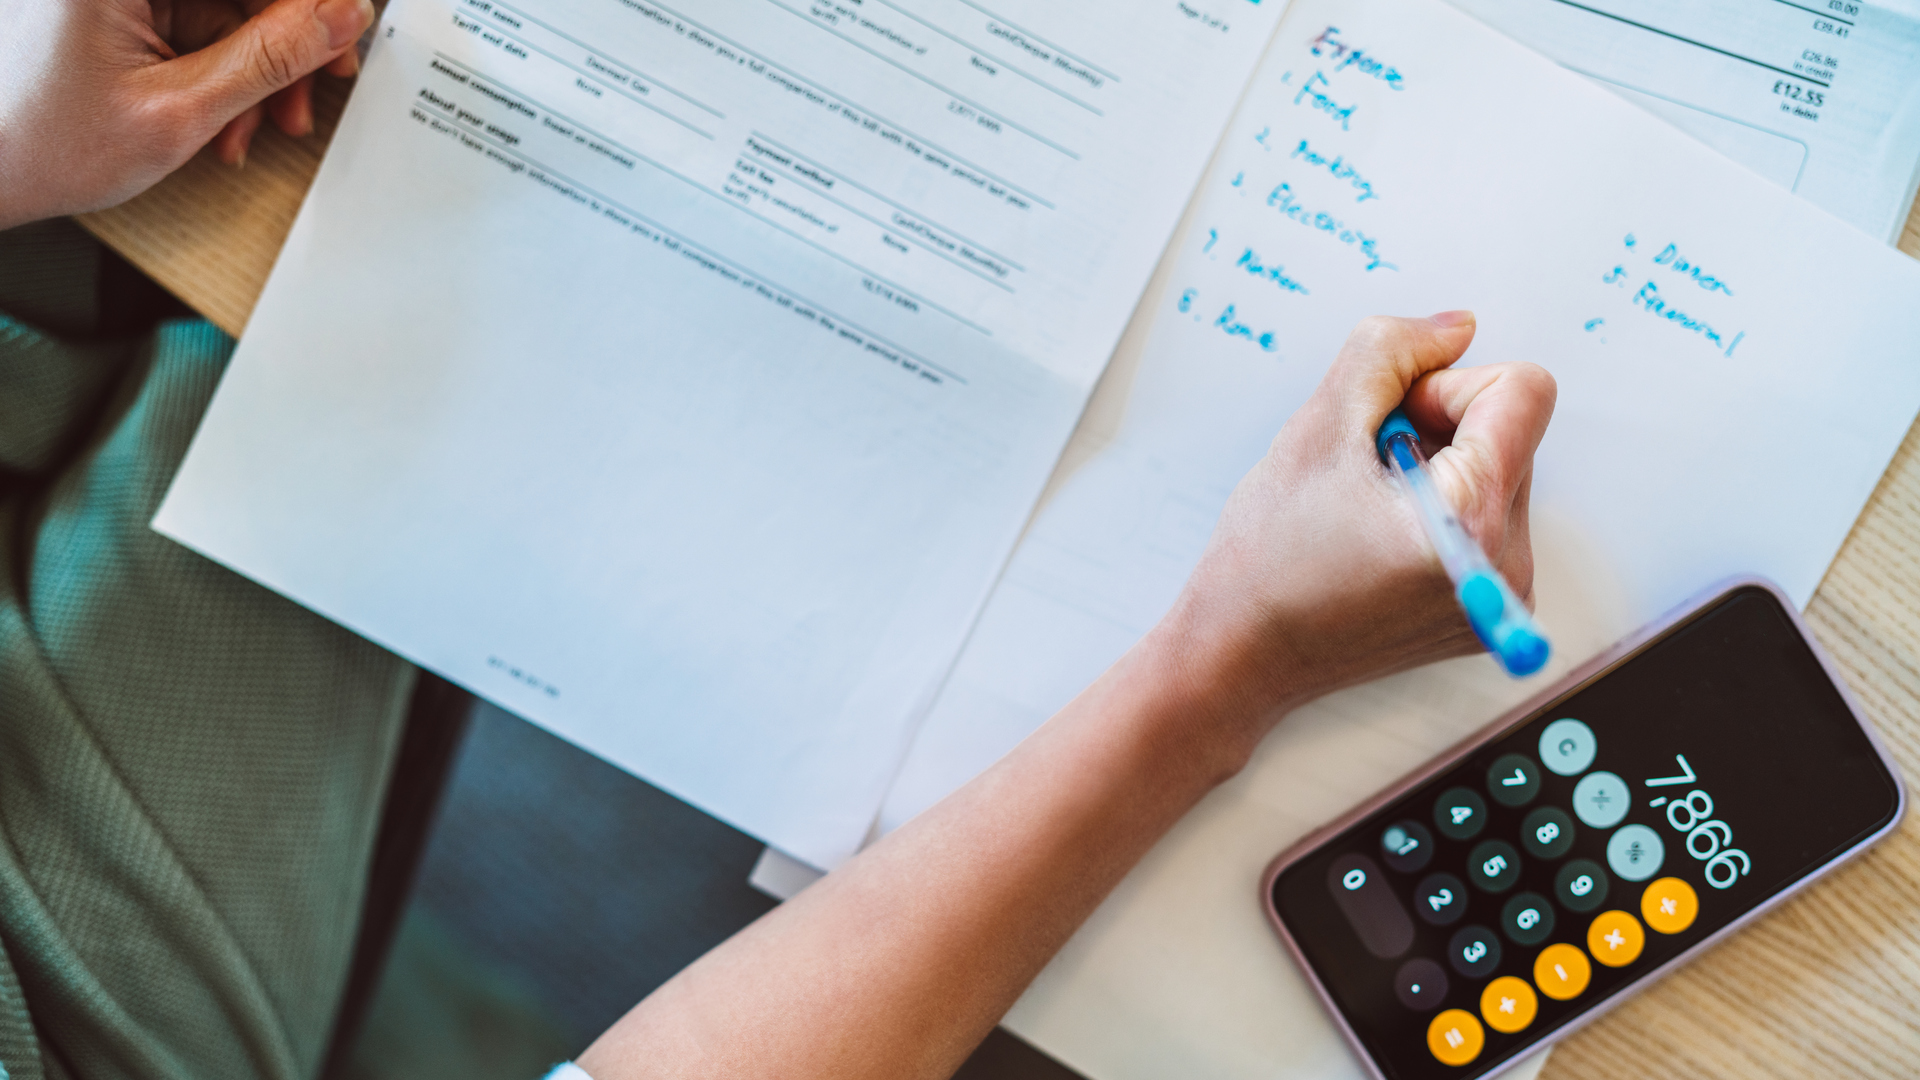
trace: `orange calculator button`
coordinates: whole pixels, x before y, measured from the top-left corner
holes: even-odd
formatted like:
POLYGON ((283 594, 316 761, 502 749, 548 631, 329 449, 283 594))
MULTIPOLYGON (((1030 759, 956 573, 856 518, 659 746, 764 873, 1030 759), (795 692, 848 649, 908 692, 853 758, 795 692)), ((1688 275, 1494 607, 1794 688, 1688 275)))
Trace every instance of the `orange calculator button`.
POLYGON ((1612 967, 1620 967, 1631 963, 1638 958, 1645 944, 1645 932, 1638 920, 1625 911, 1613 910, 1598 915, 1590 925, 1587 937, 1588 949, 1599 963, 1612 967))
POLYGON ((1481 995, 1480 1010, 1488 1026, 1503 1033, 1516 1033, 1526 1028, 1535 1019, 1538 1003, 1533 987, 1521 978, 1504 976, 1490 982, 1481 995))
POLYGON ((1469 1064, 1478 1057, 1484 1046, 1485 1034, 1480 1021, 1467 1011, 1455 1008, 1443 1011, 1430 1022, 1427 1038, 1429 1048, 1437 1060, 1444 1064, 1458 1066, 1469 1064))
POLYGON ((1642 916, 1649 927, 1662 934, 1678 934, 1689 928, 1697 917, 1699 905, 1697 893, 1686 881, 1676 877, 1665 877, 1652 882, 1644 891, 1641 901, 1642 916))
POLYGON ((1561 943, 1549 946, 1540 953, 1534 964, 1534 981, 1542 993, 1556 1000, 1569 1000, 1577 996, 1587 988, 1591 977, 1591 966, 1586 954, 1573 945, 1561 943))

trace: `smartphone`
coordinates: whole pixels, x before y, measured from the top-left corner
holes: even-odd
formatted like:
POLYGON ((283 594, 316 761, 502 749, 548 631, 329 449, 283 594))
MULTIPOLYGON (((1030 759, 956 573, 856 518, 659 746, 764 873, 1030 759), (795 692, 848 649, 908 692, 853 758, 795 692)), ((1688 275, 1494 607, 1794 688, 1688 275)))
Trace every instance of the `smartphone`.
POLYGON ((1401 1080, 1486 1077, 1576 1029, 1894 829, 1905 808, 1904 787, 1884 748, 1786 598, 1766 580, 1744 579, 1717 587, 1595 660, 1430 765, 1277 857, 1262 881, 1270 921, 1373 1076, 1401 1080))

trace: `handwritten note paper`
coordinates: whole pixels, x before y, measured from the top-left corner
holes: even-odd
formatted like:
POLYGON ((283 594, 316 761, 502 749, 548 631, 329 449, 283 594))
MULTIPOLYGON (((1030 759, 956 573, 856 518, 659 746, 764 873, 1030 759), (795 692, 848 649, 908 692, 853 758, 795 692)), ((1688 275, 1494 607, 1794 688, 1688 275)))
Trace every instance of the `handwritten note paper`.
POLYGON ((1432 0, 1296 0, 1038 513, 914 745, 882 821, 893 826, 992 762, 1112 662, 1165 611, 1200 552, 1228 492, 1316 384, 1345 335, 1365 315, 1475 308, 1481 327, 1468 363, 1529 359, 1554 371, 1562 392, 1532 488, 1541 614, 1561 653, 1546 678, 1514 684, 1483 657, 1452 662, 1339 694, 1288 718, 1242 776, 1209 799, 1128 879, 1009 1016, 1010 1027, 1097 1080, 1185 1075, 1234 1078, 1358 1076, 1361 1071, 1263 922, 1256 882, 1266 862, 1289 843, 1473 730, 1557 673, 1728 573, 1764 572, 1806 602, 1920 405, 1920 267, 1589 83, 1432 0))

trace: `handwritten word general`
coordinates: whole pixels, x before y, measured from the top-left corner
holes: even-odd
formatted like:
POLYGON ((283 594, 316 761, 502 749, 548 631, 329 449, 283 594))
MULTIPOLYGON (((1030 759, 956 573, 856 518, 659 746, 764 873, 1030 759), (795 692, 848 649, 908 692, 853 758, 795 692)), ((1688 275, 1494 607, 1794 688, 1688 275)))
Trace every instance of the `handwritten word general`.
POLYGON ((1380 268, 1398 271, 1397 265, 1386 261, 1377 251, 1378 240, 1323 211, 1315 212, 1306 210, 1289 184, 1284 182, 1271 191, 1266 201, 1268 206, 1276 209, 1284 216, 1352 247, 1368 260, 1366 270, 1370 272, 1380 268))
POLYGON ((1392 89, 1398 91, 1405 89, 1404 76, 1394 68, 1383 63, 1363 49, 1336 38, 1342 32, 1336 27, 1330 26, 1308 44, 1313 55, 1329 57, 1337 61, 1333 69, 1335 74, 1350 69, 1383 82, 1392 89))
POLYGON ((1343 155, 1337 155, 1330 159, 1310 147, 1309 140, 1303 138, 1289 156, 1294 159, 1301 160, 1310 166, 1326 168, 1336 180, 1348 182, 1359 193, 1355 201, 1362 202, 1379 197, 1371 185, 1354 166, 1346 162, 1343 155))

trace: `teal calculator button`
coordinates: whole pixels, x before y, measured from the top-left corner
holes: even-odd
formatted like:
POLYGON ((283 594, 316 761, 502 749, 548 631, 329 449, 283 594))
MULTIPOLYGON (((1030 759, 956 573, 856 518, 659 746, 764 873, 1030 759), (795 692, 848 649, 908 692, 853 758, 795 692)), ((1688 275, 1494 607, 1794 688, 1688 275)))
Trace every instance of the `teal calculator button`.
POLYGON ((1597 771, 1585 775, 1576 785, 1572 799, 1574 811, 1582 823, 1597 829, 1610 828, 1624 819, 1630 807, 1630 791, 1625 781, 1613 772, 1597 771))
POLYGON ((1664 846, 1659 834, 1645 825, 1633 824, 1624 826, 1614 833, 1607 844, 1607 861, 1614 873, 1625 880, 1637 882, 1650 879, 1659 871, 1664 859, 1664 846))
POLYGON ((1562 718, 1548 725, 1542 733, 1538 746, 1540 761, 1550 771, 1561 776, 1573 776, 1583 772, 1593 764, 1597 753, 1597 741, 1590 727, 1578 719, 1562 718))

